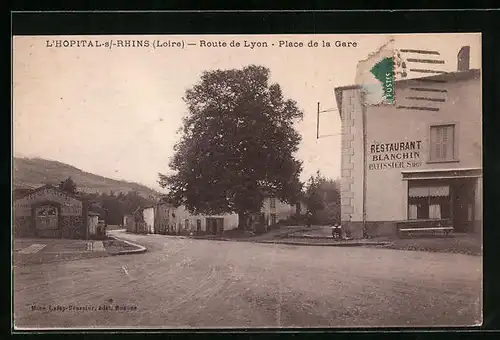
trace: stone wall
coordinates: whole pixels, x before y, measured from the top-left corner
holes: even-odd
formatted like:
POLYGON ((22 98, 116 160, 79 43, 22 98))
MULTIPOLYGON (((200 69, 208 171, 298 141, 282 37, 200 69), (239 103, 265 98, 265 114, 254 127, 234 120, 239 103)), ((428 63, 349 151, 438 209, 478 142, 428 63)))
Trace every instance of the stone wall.
POLYGON ((59 228, 61 231, 61 237, 64 238, 72 238, 70 239, 85 238, 86 236, 86 230, 85 221, 83 216, 60 216, 59 221, 59 228))
POLYGON ((20 217, 15 217, 14 222, 14 229, 13 233, 14 237, 34 237, 35 235, 35 230, 33 218, 30 216, 22 216, 20 217))
POLYGON ((59 216, 58 229, 52 230, 37 230, 35 227, 33 218, 30 216, 15 217, 14 237, 36 237, 59 238, 71 238, 73 239, 86 237, 86 230, 83 216, 59 216))
POLYGON ((358 233, 362 236, 362 227, 360 233, 358 230, 361 221, 362 226, 363 215, 362 207, 363 201, 363 138, 362 115, 363 111, 361 90, 358 88, 346 89, 342 92, 341 117, 341 221, 342 225, 351 230, 351 236, 357 238, 358 233))
POLYGON ((393 221, 379 221, 373 222, 367 221, 366 224, 366 233, 369 237, 384 236, 395 236, 397 233, 397 222, 393 221))

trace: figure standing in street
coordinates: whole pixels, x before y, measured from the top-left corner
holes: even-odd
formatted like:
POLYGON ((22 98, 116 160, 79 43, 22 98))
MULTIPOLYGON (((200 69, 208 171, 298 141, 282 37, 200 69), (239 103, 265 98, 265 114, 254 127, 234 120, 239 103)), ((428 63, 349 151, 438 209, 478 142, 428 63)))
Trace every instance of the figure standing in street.
POLYGON ((308 210, 306 214, 306 223, 308 228, 310 228, 312 224, 312 213, 308 210))
POLYGON ((337 223, 336 223, 331 227, 332 233, 332 237, 337 240, 338 240, 342 238, 342 232, 341 225, 337 223))

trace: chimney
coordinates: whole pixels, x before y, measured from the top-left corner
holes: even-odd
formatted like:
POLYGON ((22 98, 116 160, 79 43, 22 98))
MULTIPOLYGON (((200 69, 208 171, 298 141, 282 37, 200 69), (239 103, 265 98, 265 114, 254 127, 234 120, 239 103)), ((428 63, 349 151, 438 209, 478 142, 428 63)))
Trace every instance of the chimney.
POLYGON ((470 66, 469 64, 470 62, 470 46, 463 46, 458 53, 457 58, 457 69, 459 72, 468 71, 470 66))

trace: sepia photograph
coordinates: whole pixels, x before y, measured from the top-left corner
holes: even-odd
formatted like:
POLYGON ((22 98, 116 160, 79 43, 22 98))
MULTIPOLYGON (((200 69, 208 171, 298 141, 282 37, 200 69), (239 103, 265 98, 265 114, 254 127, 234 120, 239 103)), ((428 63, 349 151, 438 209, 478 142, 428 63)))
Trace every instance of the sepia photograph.
POLYGON ((470 327, 483 324, 482 129, 481 33, 227 35, 18 35, 12 37, 12 309, 14 330, 207 329, 252 329, 470 327))

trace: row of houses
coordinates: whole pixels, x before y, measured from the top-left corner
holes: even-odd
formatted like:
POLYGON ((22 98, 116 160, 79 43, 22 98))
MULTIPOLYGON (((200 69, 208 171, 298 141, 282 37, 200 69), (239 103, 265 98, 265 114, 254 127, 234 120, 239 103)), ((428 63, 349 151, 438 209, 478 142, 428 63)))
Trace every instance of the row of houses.
MULTIPOLYGON (((176 207, 167 203, 164 202, 145 207, 139 207, 133 214, 124 216, 123 224, 126 228, 128 232, 148 234, 181 234, 186 233, 215 235, 219 235, 228 230, 237 229, 239 222, 238 215, 234 213, 230 214, 214 215, 196 215, 192 214, 183 206, 176 207)), ((249 216, 249 225, 254 227, 258 225, 264 226, 265 230, 281 221, 286 220, 295 215, 300 215, 301 211, 301 204, 290 205, 275 198, 266 198, 263 203, 260 213, 249 216)))
MULTIPOLYGON (((18 237, 80 238, 84 239, 105 236, 107 210, 76 195, 69 194, 51 185, 45 185, 38 188, 17 188, 14 192, 14 234, 18 237)), ((123 224, 129 232, 152 234, 178 234, 189 233, 217 235, 229 230, 237 228, 239 223, 238 214, 210 215, 193 215, 183 206, 176 207, 166 203, 159 203, 150 206, 138 208, 133 214, 124 216, 123 224)), ((250 216, 249 226, 262 226, 266 229, 280 221, 286 220, 301 212, 301 204, 291 205, 282 202, 275 198, 266 198, 260 213, 250 216)))

